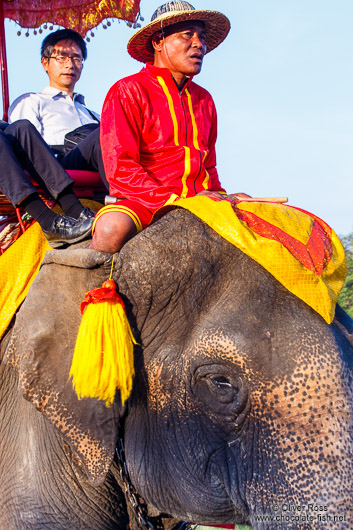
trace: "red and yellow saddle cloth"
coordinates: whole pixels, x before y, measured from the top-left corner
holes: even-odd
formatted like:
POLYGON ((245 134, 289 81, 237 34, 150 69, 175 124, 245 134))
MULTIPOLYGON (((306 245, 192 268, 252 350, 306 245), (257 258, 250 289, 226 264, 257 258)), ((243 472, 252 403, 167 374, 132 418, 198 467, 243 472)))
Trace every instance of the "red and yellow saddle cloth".
MULTIPOLYGON (((346 268, 344 250, 336 234, 326 223, 314 215, 294 207, 268 202, 233 201, 230 195, 216 200, 206 196, 178 200, 174 205, 187 209, 206 223, 224 238, 244 252, 270 272, 281 284, 315 310, 329 323, 333 320, 336 301, 345 280, 346 268)), ((0 339, 6 330, 13 316, 24 299, 38 271, 45 252, 50 248, 38 224, 34 223, 0 258, 0 339)))
POLYGON ((177 201, 174 205, 187 209, 206 223, 219 234, 257 262, 269 272, 287 289, 315 310, 330 324, 333 320, 337 299, 346 277, 346 265, 344 249, 337 235, 326 223, 316 216, 298 208, 282 204, 267 202, 234 201, 230 195, 215 201, 204 195, 177 201))

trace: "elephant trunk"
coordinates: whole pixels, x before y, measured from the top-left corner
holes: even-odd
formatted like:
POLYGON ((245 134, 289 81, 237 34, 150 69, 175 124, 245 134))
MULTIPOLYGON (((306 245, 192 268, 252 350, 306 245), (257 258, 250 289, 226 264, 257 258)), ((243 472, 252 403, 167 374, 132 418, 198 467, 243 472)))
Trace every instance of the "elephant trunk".
MULTIPOLYGON (((247 489, 244 493, 245 501, 249 508, 249 515, 252 526, 258 528, 265 522, 279 525, 288 524, 295 528, 306 524, 310 527, 320 523, 339 523, 341 528, 353 528, 353 491, 351 479, 353 474, 352 403, 350 393, 340 387, 340 391, 337 387, 328 391, 314 392, 307 390, 306 396, 294 397, 288 392, 277 399, 277 408, 269 408, 266 414, 259 414, 255 400, 251 411, 253 430, 252 436, 253 446, 249 449, 249 443, 239 443, 237 459, 241 458, 247 462, 246 471, 248 475, 247 489)), ((317 381, 313 381, 313 385, 317 387, 317 381)))

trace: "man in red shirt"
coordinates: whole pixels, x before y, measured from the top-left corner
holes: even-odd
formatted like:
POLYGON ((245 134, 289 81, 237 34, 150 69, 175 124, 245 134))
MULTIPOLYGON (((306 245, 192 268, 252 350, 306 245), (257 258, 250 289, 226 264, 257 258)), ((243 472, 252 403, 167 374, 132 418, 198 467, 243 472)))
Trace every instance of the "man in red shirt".
POLYGON ((196 10, 186 1, 174 1, 165 4, 156 10, 150 23, 136 33, 128 42, 128 52, 134 58, 147 64, 141 72, 118 81, 109 91, 103 107, 101 122, 101 147, 106 174, 110 188, 110 195, 117 198, 117 202, 100 210, 95 220, 91 248, 112 253, 118 251, 126 241, 150 223, 156 210, 181 198, 191 197, 206 191, 225 193, 219 181, 216 166, 215 144, 217 133, 217 118, 214 103, 209 93, 192 80, 201 70, 204 55, 220 44, 228 34, 230 27, 229 20, 222 14, 215 11, 196 10))

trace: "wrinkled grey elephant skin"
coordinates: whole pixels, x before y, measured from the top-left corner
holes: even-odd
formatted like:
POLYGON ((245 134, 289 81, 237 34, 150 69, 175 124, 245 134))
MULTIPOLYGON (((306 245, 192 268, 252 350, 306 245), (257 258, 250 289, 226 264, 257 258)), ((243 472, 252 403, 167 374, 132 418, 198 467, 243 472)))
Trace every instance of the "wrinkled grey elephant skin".
POLYGON ((77 400, 68 377, 80 316, 79 306, 85 291, 98 286, 110 275, 111 256, 77 246, 66 251, 50 251, 17 316, 15 324, 3 341, 4 364, 0 365, 0 527, 8 530, 89 528, 95 530, 133 526, 131 511, 122 494, 114 458, 119 419, 123 420, 127 463, 132 482, 154 513, 171 514, 175 519, 206 524, 245 523, 257 528, 313 528, 335 519, 338 528, 353 528, 352 352, 352 323, 345 315, 328 326, 319 315, 283 288, 271 275, 189 213, 176 209, 131 240, 115 258, 113 274, 126 305, 136 339, 134 388, 126 408, 122 408, 118 394, 111 409, 94 399, 77 400), (272 523, 260 521, 264 515, 278 517, 272 523))

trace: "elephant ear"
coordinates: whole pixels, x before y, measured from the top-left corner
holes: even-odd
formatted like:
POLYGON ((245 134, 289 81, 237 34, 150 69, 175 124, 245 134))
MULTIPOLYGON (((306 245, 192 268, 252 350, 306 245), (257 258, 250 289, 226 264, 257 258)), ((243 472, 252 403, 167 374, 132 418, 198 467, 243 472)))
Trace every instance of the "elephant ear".
POLYGON ((24 398, 33 403, 62 435, 83 463, 91 482, 97 484, 103 481, 113 459, 117 437, 117 425, 122 408, 117 399, 110 408, 105 407, 105 402, 94 399, 78 399, 69 379, 69 374, 77 333, 81 319, 80 304, 86 291, 101 286, 102 282, 109 277, 112 256, 88 249, 77 248, 73 249, 47 252, 40 270, 30 289, 26 299, 17 315, 10 342, 8 346, 5 360, 17 368, 19 375, 19 386, 24 398))

